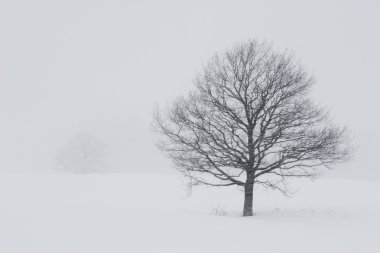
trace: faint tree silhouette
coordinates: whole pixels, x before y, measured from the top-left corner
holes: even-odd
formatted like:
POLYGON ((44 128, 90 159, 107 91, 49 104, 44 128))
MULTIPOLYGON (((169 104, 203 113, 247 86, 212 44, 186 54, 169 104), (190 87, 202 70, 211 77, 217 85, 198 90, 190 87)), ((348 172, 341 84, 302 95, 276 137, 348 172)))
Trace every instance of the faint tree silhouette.
POLYGON ((63 148, 59 150, 55 158, 56 165, 59 170, 64 170, 76 174, 87 174, 101 171, 105 165, 103 161, 104 157, 104 144, 97 139, 94 135, 88 132, 83 132, 74 136, 63 148))

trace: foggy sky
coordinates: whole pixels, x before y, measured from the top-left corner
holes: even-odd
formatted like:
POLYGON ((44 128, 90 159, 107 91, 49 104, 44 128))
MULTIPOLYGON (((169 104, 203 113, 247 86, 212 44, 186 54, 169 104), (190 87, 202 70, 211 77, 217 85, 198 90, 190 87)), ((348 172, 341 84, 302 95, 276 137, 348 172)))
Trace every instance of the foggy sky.
POLYGON ((275 48, 292 50, 304 65, 315 74, 317 80, 313 95, 319 103, 329 109, 336 122, 348 126, 352 133, 357 150, 354 161, 337 169, 334 173, 339 176, 380 178, 379 164, 380 120, 379 112, 380 26, 380 5, 378 1, 263 1, 177 1, 67 0, 63 1, 39 0, 1 0, 0 5, 0 171, 11 172, 52 172, 54 153, 75 134, 82 131, 90 131, 105 143, 107 152, 106 162, 110 171, 143 172, 171 172, 170 162, 154 146, 154 135, 151 130, 152 112, 156 103, 164 105, 178 95, 185 94, 191 89, 194 76, 214 53, 229 47, 236 42, 254 38, 272 42, 275 48))

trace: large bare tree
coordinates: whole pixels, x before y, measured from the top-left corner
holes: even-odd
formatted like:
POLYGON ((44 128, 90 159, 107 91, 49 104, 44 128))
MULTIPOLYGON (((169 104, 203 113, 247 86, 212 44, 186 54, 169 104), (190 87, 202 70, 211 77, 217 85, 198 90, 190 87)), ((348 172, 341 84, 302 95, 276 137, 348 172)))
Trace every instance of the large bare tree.
POLYGON ((226 186, 237 185, 244 188, 245 194, 243 216, 252 216, 253 186, 259 184, 286 192, 286 179, 290 177, 315 177, 321 167, 327 167, 347 160, 351 152, 345 128, 334 126, 326 112, 310 100, 310 90, 314 82, 313 76, 306 71, 294 58, 292 54, 276 51, 267 43, 253 40, 237 45, 223 53, 215 55, 199 74, 194 82, 196 87, 188 96, 178 98, 163 112, 157 109, 155 113, 155 127, 162 136, 159 142, 159 147, 166 152, 180 172, 189 178, 192 185, 203 184, 214 186, 226 186))

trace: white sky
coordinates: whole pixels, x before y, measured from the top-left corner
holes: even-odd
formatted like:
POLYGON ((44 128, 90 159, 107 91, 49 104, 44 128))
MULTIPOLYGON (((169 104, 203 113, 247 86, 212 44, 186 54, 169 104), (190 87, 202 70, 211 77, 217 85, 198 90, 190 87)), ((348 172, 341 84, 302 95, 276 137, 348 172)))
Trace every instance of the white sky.
POLYGON ((107 162, 112 170, 125 171, 152 171, 157 172, 170 171, 170 162, 158 152, 154 144, 150 125, 153 107, 157 103, 163 104, 190 89, 197 70, 217 51, 223 50, 236 42, 253 38, 271 40, 276 48, 290 48, 316 76, 315 98, 329 109, 337 122, 348 126, 355 137, 355 143, 358 148, 354 161, 335 171, 338 176, 351 176, 380 177, 378 146, 380 142, 379 86, 380 56, 380 1, 280 1, 208 1, 204 0, 186 1, 67 0, 63 1, 41 0, 0 0, 0 171, 15 172, 51 172, 54 153, 74 134, 81 131, 91 131, 106 143, 108 152, 107 162))

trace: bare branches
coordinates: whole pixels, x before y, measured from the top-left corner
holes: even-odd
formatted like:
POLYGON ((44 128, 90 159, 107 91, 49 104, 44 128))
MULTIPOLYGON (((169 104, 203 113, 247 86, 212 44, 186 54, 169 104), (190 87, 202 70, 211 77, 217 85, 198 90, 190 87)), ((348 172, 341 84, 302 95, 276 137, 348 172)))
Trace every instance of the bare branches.
POLYGON ((270 45, 253 40, 246 43, 239 44, 224 53, 214 56, 195 81, 196 89, 187 97, 177 98, 163 115, 158 109, 155 113, 155 128, 162 136, 159 146, 173 161, 178 169, 195 183, 216 186, 226 186, 233 185, 246 186, 255 182, 285 192, 283 185, 287 177, 315 177, 318 173, 318 169, 322 166, 328 167, 347 160, 351 151, 347 139, 346 129, 334 126, 330 121, 328 114, 313 103, 308 95, 315 79, 299 65, 291 54, 275 52, 270 45), (272 178, 268 181, 263 177, 268 175, 272 178))

